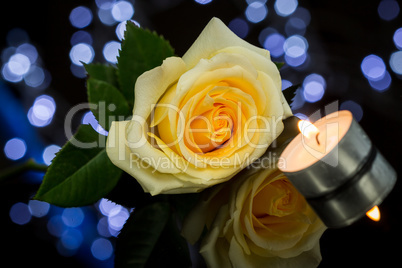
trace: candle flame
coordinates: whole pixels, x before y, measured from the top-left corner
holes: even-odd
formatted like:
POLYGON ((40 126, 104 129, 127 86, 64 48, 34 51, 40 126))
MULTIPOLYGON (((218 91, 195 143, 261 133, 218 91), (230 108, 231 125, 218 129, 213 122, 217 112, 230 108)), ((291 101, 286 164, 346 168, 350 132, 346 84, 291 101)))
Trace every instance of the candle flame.
POLYGON ((306 120, 300 120, 298 123, 298 127, 303 136, 304 136, 309 139, 310 138, 316 136, 319 132, 318 128, 315 125, 310 122, 306 120))
POLYGON ((377 207, 379 206, 374 206, 373 208, 369 210, 366 214, 371 220, 375 221, 379 221, 381 217, 379 208, 377 207))

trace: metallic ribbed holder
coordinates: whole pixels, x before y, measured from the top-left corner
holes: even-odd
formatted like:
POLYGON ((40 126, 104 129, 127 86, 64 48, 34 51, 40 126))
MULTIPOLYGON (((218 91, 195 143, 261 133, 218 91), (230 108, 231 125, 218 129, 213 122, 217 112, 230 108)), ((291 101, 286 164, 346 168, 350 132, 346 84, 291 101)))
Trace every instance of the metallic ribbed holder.
MULTIPOLYGON (((393 188, 395 184, 397 175, 395 171, 373 145, 366 134, 357 122, 353 119, 349 128, 343 138, 339 141, 338 145, 320 160, 308 167, 299 171, 293 172, 285 172, 285 174, 304 197, 327 227, 337 228, 346 226, 351 224, 361 217, 374 206, 380 204, 393 188), (335 162, 339 163, 335 166, 328 164, 335 162)), ((295 138, 290 144, 297 142, 295 138)))

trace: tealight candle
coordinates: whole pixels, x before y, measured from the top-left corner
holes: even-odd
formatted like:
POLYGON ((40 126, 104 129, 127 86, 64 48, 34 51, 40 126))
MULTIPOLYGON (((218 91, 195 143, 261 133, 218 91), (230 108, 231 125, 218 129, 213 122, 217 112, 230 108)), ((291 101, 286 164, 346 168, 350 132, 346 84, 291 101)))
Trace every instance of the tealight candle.
POLYGON ((396 174, 394 170, 372 144, 367 135, 355 120, 349 111, 339 111, 322 118, 314 123, 300 123, 301 132, 293 139, 281 154, 281 170, 304 196, 309 204, 328 227, 341 227, 351 224, 384 199, 392 189, 396 181, 396 174))

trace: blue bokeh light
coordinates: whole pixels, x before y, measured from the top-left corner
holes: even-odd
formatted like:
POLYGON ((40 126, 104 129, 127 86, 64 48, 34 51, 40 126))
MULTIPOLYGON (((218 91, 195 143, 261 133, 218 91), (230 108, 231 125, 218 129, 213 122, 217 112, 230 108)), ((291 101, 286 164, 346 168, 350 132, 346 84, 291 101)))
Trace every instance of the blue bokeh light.
POLYGON ((311 18, 310 12, 305 8, 299 6, 296 10, 292 15, 291 17, 293 18, 297 18, 303 20, 304 24, 306 27, 310 24, 311 18))
POLYGON ((282 82, 282 91, 293 85, 292 82, 291 82, 287 80, 283 79, 282 82))
POLYGON ((392 80, 391 76, 387 70, 386 72, 382 79, 374 81, 372 80, 368 80, 369 83, 372 88, 378 91, 383 92, 381 91, 386 91, 390 87, 392 80))
POLYGON ((74 45, 71 49, 69 55, 72 62, 74 64, 78 66, 82 66, 84 65, 80 62, 83 62, 87 64, 91 62, 92 62, 95 53, 91 45, 85 43, 81 43, 74 45))
POLYGON ((117 63, 117 56, 119 55, 119 51, 121 48, 121 43, 116 41, 110 41, 105 44, 103 48, 103 55, 106 60, 107 61, 114 64, 117 63))
POLYGON ((298 1, 296 0, 276 0, 274 6, 274 8, 277 14, 284 17, 291 15, 296 9, 298 5, 298 1))
POLYGON ((400 28, 396 30, 394 34, 393 39, 395 45, 398 49, 402 50, 402 28, 400 28))
POLYGON ((65 208, 62 213, 61 217, 64 224, 69 227, 77 227, 81 225, 84 220, 85 216, 83 211, 82 208, 78 207, 73 207, 75 208, 65 208))
POLYGON ((106 136, 108 135, 108 132, 105 130, 103 128, 98 122, 95 117, 91 111, 90 111, 85 114, 84 115, 82 119, 82 124, 88 124, 92 126, 92 128, 100 134, 106 136))
POLYGON ((56 108, 56 104, 53 98, 47 95, 41 95, 35 99, 33 106, 29 109, 28 114, 27 114, 29 122, 34 126, 38 127, 42 127, 46 126, 50 124, 53 118, 56 108))
POLYGON ((372 54, 364 58, 361 64, 361 69, 364 75, 368 80, 377 81, 381 80, 384 76, 386 72, 386 67, 384 61, 378 56, 372 54))
POLYGON ((305 54, 306 54, 308 47, 308 43, 306 39, 302 36, 298 35, 294 35, 287 38, 284 43, 283 48, 287 56, 291 57, 292 58, 296 58, 300 57, 305 54))
POLYGON ((133 5, 129 2, 122 0, 124 1, 119 1, 114 4, 111 10, 111 12, 112 16, 115 21, 122 22, 128 20, 130 20, 134 14, 134 9, 133 5))
POLYGON ((252 3, 248 5, 245 11, 245 14, 248 20, 253 23, 257 23, 260 22, 265 19, 268 13, 268 9, 266 5, 262 2, 261 2, 255 1, 257 2, 252 2, 252 3))
POLYGON ((311 74, 304 79, 303 84, 303 95, 306 101, 312 103, 321 100, 325 92, 326 86, 326 82, 324 78, 320 75, 316 74, 311 74))
POLYGON ((117 22, 113 17, 111 12, 112 10, 112 8, 108 8, 106 9, 99 9, 98 12, 98 16, 101 22, 106 25, 110 26, 116 24, 117 22))
POLYGON ((244 20, 240 18, 234 18, 228 25, 228 26, 235 34, 241 38, 245 38, 248 34, 249 32, 249 28, 248 23, 244 20))
POLYGON ((67 228, 63 233, 60 239, 61 242, 64 247, 69 250, 74 250, 78 249, 81 245, 83 241, 83 236, 81 231, 77 229, 71 228, 67 228))
POLYGON ((43 160, 46 165, 50 165, 56 154, 61 148, 60 146, 56 145, 50 145, 46 147, 43 152, 43 160))
POLYGON ((36 217, 39 218, 46 216, 48 213, 50 208, 50 204, 48 203, 36 200, 30 200, 28 204, 29 209, 31 214, 36 217))
POLYGON ((306 31, 306 27, 307 27, 305 23, 301 18, 293 17, 288 20, 285 26, 285 31, 288 36, 295 35, 304 35, 306 31))
POLYGON ((24 203, 18 202, 12 206, 9 212, 10 219, 15 223, 19 225, 23 225, 28 223, 31 219, 31 214, 29 210, 28 205, 24 203))
POLYGON ((19 53, 15 53, 17 54, 12 55, 9 60, 8 63, 8 68, 12 74, 13 73, 15 75, 20 75, 20 76, 24 75, 28 72, 31 65, 31 63, 29 59, 26 55, 19 53))
POLYGON ((278 33, 274 33, 270 35, 266 38, 266 39, 263 46, 268 50, 269 50, 273 58, 274 57, 279 57, 283 55, 284 53, 284 49, 285 37, 282 35, 278 33))
POLYGON ((400 11, 400 8, 398 2, 394 0, 382 0, 379 4, 378 9, 378 13, 381 19, 388 21, 395 19, 398 15, 400 11))
POLYGON ((91 10, 89 8, 82 6, 78 6, 71 11, 69 18, 72 25, 73 26, 77 28, 84 28, 89 25, 92 21, 93 17, 91 10))
POLYGON ((32 45, 28 43, 23 43, 25 44, 22 44, 16 48, 16 53, 19 53, 24 55, 27 57, 28 57, 30 64, 31 64, 35 63, 38 58, 38 53, 35 47, 35 46, 32 45))
POLYGON ((399 75, 402 75, 402 51, 399 51, 392 53, 389 63, 391 68, 393 72, 399 75))
POLYGON ((109 240, 105 238, 99 238, 95 240, 94 240, 91 246, 91 251, 93 255, 95 258, 103 261, 108 259, 112 256, 113 252, 114 251, 113 246, 109 240))
POLYGON ((17 75, 12 72, 11 71, 9 67, 9 63, 7 63, 3 65, 2 72, 2 76, 4 79, 5 80, 9 82, 16 83, 22 81, 23 77, 22 75, 17 75))
POLYGON ((353 114, 353 118, 358 122, 362 119, 363 115, 363 110, 361 106, 357 103, 353 101, 349 100, 344 102, 340 104, 340 110, 348 110, 353 114))
POLYGON ((116 1, 117 0, 95 0, 95 2, 98 8, 103 9, 111 9, 116 1))
POLYGON ((32 65, 29 71, 25 76, 24 74, 24 81, 26 84, 27 85, 34 88, 40 87, 45 81, 45 72, 42 68, 38 66, 32 65))
POLYGON ((27 146, 24 140, 19 138, 13 138, 6 142, 6 143, 4 147, 4 152, 7 158, 8 158, 12 160, 16 160, 21 159, 25 155, 27 150, 27 146))
POLYGON ((196 3, 203 5, 207 4, 213 1, 211 0, 195 0, 196 3))
POLYGON ((91 34, 86 31, 81 30, 76 32, 71 36, 70 41, 70 42, 72 46, 76 45, 80 43, 84 43, 90 45, 92 45, 93 41, 91 34))
POLYGON ((51 234, 56 237, 61 237, 64 232, 67 228, 63 222, 61 215, 56 214, 50 218, 47 224, 47 228, 50 234, 51 234))

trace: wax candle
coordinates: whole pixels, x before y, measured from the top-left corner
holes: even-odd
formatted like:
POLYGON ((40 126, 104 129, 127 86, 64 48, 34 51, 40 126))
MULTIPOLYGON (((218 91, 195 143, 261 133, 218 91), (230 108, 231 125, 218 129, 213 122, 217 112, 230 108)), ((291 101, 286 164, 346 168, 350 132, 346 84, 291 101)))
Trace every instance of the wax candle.
POLYGON ((328 227, 341 227, 351 224, 362 216, 374 206, 380 204, 392 189, 396 181, 396 174, 394 170, 373 145, 366 134, 355 120, 349 111, 339 111, 326 116, 310 125, 305 123, 301 125, 301 133, 293 139, 281 154, 281 170, 304 196, 310 205, 328 227))

